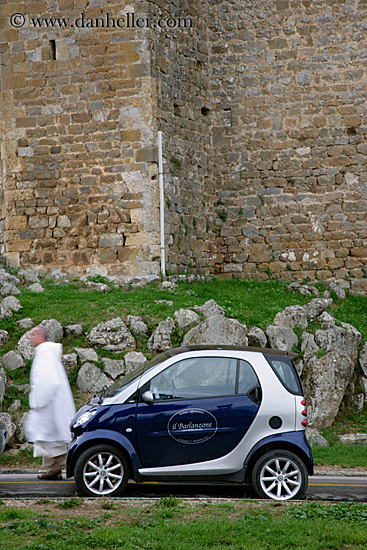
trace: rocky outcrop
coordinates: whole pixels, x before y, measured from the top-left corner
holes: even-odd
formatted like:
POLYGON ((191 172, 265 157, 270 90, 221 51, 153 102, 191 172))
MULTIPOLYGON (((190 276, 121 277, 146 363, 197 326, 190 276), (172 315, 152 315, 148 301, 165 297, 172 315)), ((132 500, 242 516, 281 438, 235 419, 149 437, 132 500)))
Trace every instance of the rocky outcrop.
POLYGON ((179 329, 182 330, 187 328, 193 325, 199 323, 200 319, 199 315, 195 312, 191 310, 182 308, 174 312, 175 321, 179 329))
POLYGON ((77 379, 77 387, 82 391, 88 393, 98 392, 102 390, 104 386, 110 386, 112 382, 95 364, 87 362, 83 364, 79 371, 77 379))
POLYGON ((87 336, 87 339, 91 345, 101 347, 106 350, 115 351, 122 351, 135 349, 136 344, 135 339, 129 331, 121 318, 116 318, 110 321, 103 322, 94 327, 87 336))
POLYGON ((152 351, 158 352, 162 352, 168 349, 172 346, 171 341, 171 336, 175 328, 175 324, 172 318, 168 317, 165 321, 160 322, 159 324, 148 341, 148 349, 152 351))
POLYGON ((295 346, 296 347, 298 343, 298 339, 295 333, 292 328, 289 328, 282 326, 269 325, 266 329, 266 334, 271 348, 278 349, 282 351, 286 351, 291 352, 295 346))
POLYGON ((248 344, 247 333, 247 327, 234 319, 229 319, 220 314, 209 316, 209 317, 187 332, 183 339, 183 345, 230 345, 247 346, 248 344))

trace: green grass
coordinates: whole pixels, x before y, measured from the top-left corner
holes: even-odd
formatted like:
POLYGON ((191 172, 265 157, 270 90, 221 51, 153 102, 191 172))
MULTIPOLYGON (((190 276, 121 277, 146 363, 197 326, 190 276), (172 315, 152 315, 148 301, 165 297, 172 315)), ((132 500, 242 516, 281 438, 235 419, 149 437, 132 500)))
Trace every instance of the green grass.
POLYGON ((353 467, 358 468, 366 468, 367 464, 366 456, 367 454, 366 446, 362 445, 345 445, 336 443, 328 447, 312 446, 314 461, 315 465, 336 465, 345 468, 349 468, 353 467))
MULTIPOLYGON (((291 548, 295 550, 337 550, 351 548, 355 550, 364 550, 367 544, 367 506, 363 504, 342 503, 338 504, 304 503, 300 505, 268 505, 238 503, 226 505, 182 505, 170 508, 158 505, 146 505, 141 508, 128 508, 124 507, 101 514, 98 508, 87 517, 77 514, 75 509, 67 516, 58 517, 54 512, 26 510, 1 506, 0 518, 2 545, 9 550, 21 548, 27 550, 56 550, 115 549, 138 550, 191 550, 195 548, 218 550, 225 547, 234 550, 279 550, 291 548)), ((46 505, 51 508, 51 503, 46 505)))

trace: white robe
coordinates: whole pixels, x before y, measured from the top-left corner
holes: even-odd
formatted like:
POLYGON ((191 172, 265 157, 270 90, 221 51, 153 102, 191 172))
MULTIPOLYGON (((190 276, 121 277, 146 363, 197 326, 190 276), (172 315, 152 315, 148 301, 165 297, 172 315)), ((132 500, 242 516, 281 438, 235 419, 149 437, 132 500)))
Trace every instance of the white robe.
POLYGON ((26 421, 26 435, 29 442, 41 441, 46 442, 69 442, 71 438, 70 425, 76 411, 68 379, 61 361, 62 351, 62 345, 54 342, 43 342, 36 347, 30 375, 31 388, 29 398, 30 411, 26 421))

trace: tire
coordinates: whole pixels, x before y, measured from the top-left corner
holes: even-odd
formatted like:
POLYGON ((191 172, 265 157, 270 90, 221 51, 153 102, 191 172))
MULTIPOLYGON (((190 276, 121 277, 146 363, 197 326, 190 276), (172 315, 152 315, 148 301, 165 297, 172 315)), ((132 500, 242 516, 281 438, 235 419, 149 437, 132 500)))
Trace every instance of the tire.
POLYGON ((302 499, 305 493, 308 485, 308 474, 305 466, 302 460, 292 452, 279 449, 270 451, 259 458, 254 467, 252 473, 252 485, 257 495, 261 498, 279 500, 302 499))
POLYGON ((97 497, 106 496, 117 496, 122 494, 127 484, 129 477, 129 467, 127 461, 122 452, 112 446, 104 445, 98 445, 84 451, 77 460, 74 473, 74 477, 78 493, 85 496, 97 497))

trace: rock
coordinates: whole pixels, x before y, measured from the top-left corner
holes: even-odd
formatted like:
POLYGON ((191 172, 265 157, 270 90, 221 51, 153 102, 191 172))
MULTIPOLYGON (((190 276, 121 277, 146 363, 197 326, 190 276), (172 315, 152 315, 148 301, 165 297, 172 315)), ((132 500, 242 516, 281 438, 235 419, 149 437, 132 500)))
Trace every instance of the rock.
POLYGON ((174 316, 177 326, 182 330, 194 324, 200 323, 200 319, 198 314, 191 310, 182 308, 174 312, 174 316))
POLYGON ((21 403, 19 399, 15 399, 12 404, 8 407, 8 411, 9 413, 14 412, 20 409, 21 405, 21 403))
POLYGON ((31 269, 23 269, 25 270, 20 270, 18 273, 19 276, 24 279, 26 283, 38 283, 40 282, 39 278, 38 273, 34 271, 31 269))
POLYGON ((97 362, 98 360, 98 356, 96 352, 95 352, 93 348, 74 348, 75 351, 79 359, 81 364, 82 364, 88 361, 89 362, 97 362))
POLYGON ((314 298, 307 304, 303 307, 306 313, 308 320, 312 320, 319 316, 323 312, 334 302, 331 298, 314 298))
POLYGON ((334 350, 350 357, 354 363, 357 361, 358 353, 358 347, 361 340, 362 336, 352 325, 345 323, 341 323, 342 326, 333 325, 324 330, 317 330, 315 334, 315 343, 327 351, 331 351, 334 350))
POLYGON ((319 292, 316 287, 305 284, 299 283, 301 282, 293 282, 287 286, 287 290, 292 291, 294 291, 306 296, 318 296, 319 292))
POLYGON ((1 303, 0 306, 0 321, 13 316, 13 312, 9 309, 5 308, 1 303))
POLYGON ((0 283, 0 296, 4 296, 3 297, 11 295, 19 295, 22 293, 21 292, 15 285, 11 283, 5 282, 4 284, 0 283))
POLYGON ((334 291, 338 299, 342 299, 342 300, 346 298, 346 293, 344 289, 340 286, 337 284, 333 282, 331 282, 327 285, 330 289, 330 290, 334 291))
POLYGON ((334 317, 325 311, 320 315, 319 315, 317 319, 320 323, 323 330, 327 329, 333 326, 335 326, 335 321, 334 317))
POLYGON ((206 318, 208 318, 212 316, 225 315, 224 309, 217 304, 213 299, 211 299, 203 304, 202 306, 196 306, 194 307, 195 311, 199 313, 205 317, 206 318))
POLYGON ((364 393, 358 393, 360 394, 353 395, 351 398, 349 403, 353 410, 359 412, 363 410, 365 399, 364 393))
POLYGON ((367 340, 364 344, 362 349, 360 353, 359 362, 360 365, 365 377, 367 377, 367 340))
POLYGON ((86 286, 92 290, 94 290, 100 292, 107 292, 111 290, 109 286, 107 284, 94 282, 90 281, 86 281, 86 286))
POLYGON ((178 286, 176 283, 169 281, 163 281, 158 287, 158 289, 163 290, 167 290, 171 291, 179 287, 178 286))
POLYGON ((308 423, 309 427, 315 428, 320 430, 331 426, 336 416, 348 385, 353 375, 355 363, 351 357, 345 353, 333 350, 329 352, 321 358, 315 358, 308 363, 304 373, 303 382, 303 388, 307 403, 308 423))
POLYGON ((315 342, 314 335, 303 331, 301 338, 302 343, 301 344, 301 350, 303 354, 303 359, 304 363, 308 363, 312 359, 318 354, 319 348, 315 342))
POLYGON ((80 368, 77 379, 77 386, 81 391, 89 393, 98 392, 102 390, 104 386, 110 386, 112 382, 97 366, 91 363, 84 363, 82 367, 80 368))
POLYGON ((264 348, 266 347, 267 343, 267 338, 264 332, 258 327, 251 327, 248 333, 247 332, 248 344, 250 346, 264 348))
POLYGON ((2 365, 12 371, 16 370, 25 366, 25 363, 21 354, 15 351, 10 351, 4 355, 1 360, 2 365))
POLYGON ((326 290, 322 293, 322 297, 325 298, 330 298, 331 296, 331 295, 330 291, 326 290))
POLYGON ((159 323, 159 324, 149 339, 147 344, 148 350, 152 350, 157 352, 164 351, 168 349, 172 346, 171 341, 171 336, 175 328, 175 324, 172 318, 168 317, 167 319, 159 323))
POLYGON ((122 351, 134 349, 136 345, 135 339, 129 331, 121 318, 116 318, 106 322, 102 322, 91 330, 87 338, 91 345, 97 345, 102 347, 106 350, 117 351, 122 351))
POLYGON ((27 441, 26 437, 25 428, 25 424, 29 413, 25 412, 21 417, 17 424, 15 438, 16 436, 16 441, 19 443, 24 443, 27 441))
POLYGON ((127 353, 124 358, 125 362, 125 375, 128 374, 133 371, 142 366, 146 363, 147 360, 144 355, 140 352, 136 352, 132 351, 127 353))
POLYGON ((116 359, 116 360, 108 358, 103 358, 102 360, 104 364, 104 372, 112 378, 115 379, 124 374, 125 370, 124 360, 122 359, 116 359))
POLYGON ((68 335, 75 337, 80 336, 83 334, 83 330, 82 325, 78 324, 72 324, 74 325, 69 325, 65 326, 65 334, 68 335))
POLYGON ((342 444, 353 445, 367 445, 367 434, 365 433, 350 433, 352 434, 348 434, 340 435, 338 437, 342 444))
POLYGON ((154 303, 157 304, 164 304, 170 306, 174 305, 173 304, 173 301, 169 300, 166 300, 162 299, 160 300, 154 300, 154 303))
MULTIPOLYGON (((58 321, 54 319, 44 320, 39 324, 47 329, 48 337, 48 341, 59 342, 63 337, 63 327, 58 321)), ((24 358, 29 360, 33 359, 34 353, 34 349, 30 342, 30 332, 32 331, 27 331, 20 339, 18 342, 17 347, 18 350, 24 358)))
POLYGON ((326 438, 323 437, 317 429, 313 428, 307 428, 306 431, 306 436, 310 445, 315 445, 323 447, 326 447, 331 446, 330 445, 326 438))
POLYGON ((69 280, 68 275, 60 270, 61 269, 55 269, 48 274, 48 279, 52 279, 55 283, 60 283, 58 284, 67 283, 69 280))
POLYGON ((32 328, 34 325, 34 323, 32 319, 30 318, 25 318, 18 321, 17 324, 21 329, 26 330, 32 328))
POLYGON ((298 345, 298 339, 294 331, 290 328, 283 327, 271 325, 266 328, 265 332, 268 338, 269 343, 271 348, 289 352, 292 351, 293 347, 298 345))
POLYGON ((6 392, 7 378, 4 368, 0 367, 0 405, 1 405, 4 399, 5 393, 6 392))
POLYGON ((129 315, 127 318, 127 322, 131 331, 132 329, 136 334, 143 335, 147 334, 148 332, 148 328, 147 326, 141 317, 129 315))
POLYGON ((26 395, 30 393, 30 384, 22 384, 18 385, 14 384, 14 388, 18 391, 26 395))
POLYGON ((0 330, 0 348, 4 346, 9 340, 9 333, 5 330, 0 330))
POLYGON ((228 345, 247 346, 248 344, 247 333, 247 327, 234 319, 228 319, 221 314, 213 316, 210 316, 195 327, 188 331, 183 340, 183 345, 228 345))
POLYGON ((40 283, 35 283, 31 285, 28 288, 31 292, 38 293, 44 292, 45 290, 40 283))
POLYGON ((304 364, 302 360, 299 360, 295 362, 295 367, 298 374, 301 378, 304 368, 304 364))
POLYGON ((308 324, 307 319, 307 315, 304 308, 301 305, 287 306, 283 311, 277 313, 274 319, 274 325, 290 328, 294 328, 296 326, 303 328, 307 328, 308 324))
POLYGON ((17 312, 21 310, 23 307, 19 300, 16 297, 12 296, 8 296, 3 299, 0 306, 6 310, 9 310, 17 312))
POLYGON ((8 447, 12 447, 15 441, 15 438, 16 426, 10 414, 6 413, 0 413, 0 421, 3 422, 6 427, 6 445, 8 445, 8 447))
POLYGON ((16 285, 21 283, 20 282, 19 278, 9 273, 4 269, 0 269, 0 288, 3 284, 7 283, 11 283, 16 285))
POLYGON ((62 356, 62 362, 66 372, 68 376, 72 370, 77 367, 78 363, 77 358, 77 354, 75 353, 69 353, 71 354, 66 354, 62 356))

